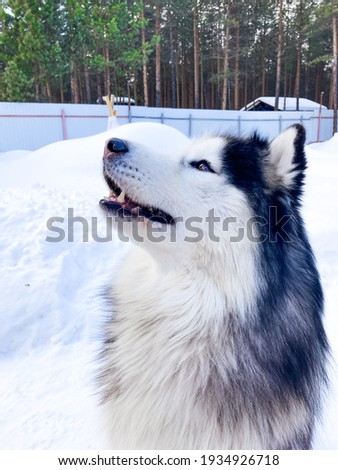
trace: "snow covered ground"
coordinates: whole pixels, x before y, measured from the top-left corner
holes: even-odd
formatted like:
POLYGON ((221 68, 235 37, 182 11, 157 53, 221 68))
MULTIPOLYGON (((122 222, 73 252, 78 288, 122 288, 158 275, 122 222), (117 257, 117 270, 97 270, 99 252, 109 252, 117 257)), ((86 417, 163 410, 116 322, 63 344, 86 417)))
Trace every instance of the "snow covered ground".
MULTIPOLYGON (((100 235, 104 235, 106 231, 105 219, 98 209, 98 201, 107 191, 101 173, 101 158, 104 141, 112 135, 126 137, 131 133, 134 140, 150 139, 148 128, 123 126, 105 133, 87 138, 55 143, 33 152, 15 151, 0 154, 0 294, 0 375, 0 449, 96 449, 101 447, 95 390, 95 372, 101 325, 106 314, 98 294, 112 277, 114 266, 128 247, 114 236, 109 243, 98 243, 91 237, 91 229, 98 223, 100 235), (46 237, 56 237, 45 225, 50 217, 62 217, 65 221, 54 224, 65 229, 65 239, 57 243, 46 241, 46 237), (68 208, 73 208, 74 217, 84 217, 89 223, 89 239, 83 242, 82 222, 67 223, 68 208), (73 232, 73 239, 67 239, 73 232)), ((338 449, 338 378, 337 374, 338 350, 338 318, 336 311, 338 300, 338 229, 337 210, 338 188, 338 133, 329 142, 307 146, 309 165, 304 205, 304 213, 311 240, 316 254, 326 296, 326 325, 333 352, 334 359, 331 374, 332 385, 327 398, 323 420, 316 433, 315 449, 338 449)), ((156 136, 154 144, 169 147, 184 143, 185 138, 163 126, 156 136)))

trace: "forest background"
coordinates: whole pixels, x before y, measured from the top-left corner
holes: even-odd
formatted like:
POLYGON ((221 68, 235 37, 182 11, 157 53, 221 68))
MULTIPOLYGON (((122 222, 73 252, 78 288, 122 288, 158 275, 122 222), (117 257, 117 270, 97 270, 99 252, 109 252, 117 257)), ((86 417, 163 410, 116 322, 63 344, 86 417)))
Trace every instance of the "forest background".
POLYGON ((259 96, 300 96, 320 102, 333 109, 337 109, 337 30, 338 0, 207 0, 3 0, 0 9, 1 44, 0 59, 0 101, 95 103, 104 95, 131 96, 137 105, 183 108, 239 109, 259 96))

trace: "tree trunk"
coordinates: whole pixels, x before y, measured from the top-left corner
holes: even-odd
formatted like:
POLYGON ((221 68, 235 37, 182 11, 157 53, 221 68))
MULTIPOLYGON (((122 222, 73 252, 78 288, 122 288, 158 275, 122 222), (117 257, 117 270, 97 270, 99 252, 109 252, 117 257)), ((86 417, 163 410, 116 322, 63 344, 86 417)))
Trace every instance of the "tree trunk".
POLYGON ((171 107, 175 108, 177 107, 177 103, 176 98, 177 98, 176 87, 176 65, 175 67, 176 59, 176 53, 174 41, 173 24, 172 16, 172 12, 170 10, 168 11, 169 27, 170 52, 171 78, 171 107))
POLYGON ((187 102, 187 93, 186 89, 187 85, 186 76, 186 60, 185 55, 183 55, 182 60, 182 80, 181 89, 182 87, 181 105, 183 108, 187 108, 188 107, 187 102))
MULTIPOLYGON (((144 101, 144 106, 149 106, 149 97, 148 88, 147 67, 147 59, 146 42, 146 38, 145 27, 143 23, 141 30, 142 52, 143 57, 142 62, 143 79, 144 101)), ((144 23, 145 19, 144 14, 144 10, 142 10, 141 14, 141 18, 144 23)))
MULTIPOLYGON (((329 96, 328 105, 329 109, 333 109, 334 107, 334 77, 333 70, 332 70, 330 82, 329 92, 329 96)), ((320 99, 316 100, 319 101, 319 100, 320 99)))
POLYGON ((109 55, 109 46, 107 42, 104 47, 105 68, 104 76, 105 94, 106 95, 110 96, 111 92, 111 83, 110 74, 109 55))
POLYGON ((338 96, 338 61, 337 28, 337 14, 335 11, 333 14, 333 108, 334 112, 333 127, 333 133, 337 132, 337 118, 338 96))
POLYGON ((203 109, 204 109, 205 105, 204 94, 204 78, 203 73, 204 75, 203 58, 203 50, 201 53, 200 76, 200 108, 203 109))
MULTIPOLYGON (((160 107, 162 103, 161 102, 161 45, 159 41, 156 45, 155 54, 155 95, 156 93, 155 99, 155 103, 156 107, 160 107)), ((159 1, 156 1, 155 22, 155 35, 160 39, 160 27, 161 13, 161 9, 159 1)))
POLYGON ((244 92, 244 105, 245 107, 248 103, 248 56, 246 53, 245 66, 245 75, 244 92))
POLYGON ((38 102, 40 101, 40 89, 39 84, 36 80, 35 85, 35 101, 38 102))
MULTIPOLYGON (((117 79, 116 70, 114 67, 113 76, 113 90, 112 90, 114 95, 119 94, 118 91, 118 84, 117 79)), ((128 85, 127 86, 128 88, 128 85)))
POLYGON ((196 110, 200 107, 199 90, 199 46, 198 23, 198 4, 197 0, 196 1, 193 13, 193 27, 194 35, 193 33, 194 39, 194 106, 196 110))
POLYGON ((284 97, 283 110, 286 110, 286 106, 287 90, 287 61, 285 58, 284 67, 284 97))
POLYGON ((309 69, 310 69, 307 62, 308 61, 311 59, 309 57, 308 59, 305 63, 304 72, 304 97, 307 98, 308 98, 309 94, 309 69))
POLYGON ((96 86, 97 94, 99 102, 101 102, 103 94, 102 91, 101 75, 98 71, 96 74, 96 86))
POLYGON ((190 108, 194 108, 194 78, 192 74, 189 74, 189 80, 188 84, 189 94, 189 102, 188 107, 190 108))
POLYGON ((292 97, 292 86, 293 82, 292 84, 293 72, 293 61, 291 61, 289 75, 288 92, 288 96, 292 97))
POLYGON ((214 57, 211 57, 210 63, 211 75, 212 78, 211 85, 210 106, 213 109, 215 109, 215 83, 214 79, 215 73, 215 68, 214 57))
POLYGON ((87 103, 91 103, 92 100, 91 97, 90 81, 89 72, 88 66, 85 63, 84 68, 85 87, 86 93, 86 101, 87 103))
POLYGON ((277 61, 276 78, 275 99, 275 103, 274 110, 277 111, 278 109, 279 100, 280 92, 281 72, 282 52, 282 44, 283 22, 283 0, 279 0, 279 23, 278 28, 277 51, 277 61))
POLYGON ((38 61, 37 63, 36 61, 34 66, 35 72, 35 101, 38 102, 40 101, 40 69, 38 61))
POLYGON ((297 60, 296 75, 295 82, 294 95, 296 98, 296 109, 298 112, 299 108, 300 86, 301 61, 301 53, 303 37, 303 0, 300 0, 299 23, 297 50, 297 60))
POLYGON ((163 68, 162 73, 163 71, 162 77, 163 75, 162 90, 162 103, 165 108, 167 105, 167 93, 166 95, 167 87, 167 69, 166 62, 163 63, 163 68))
POLYGON ((223 30, 221 20, 223 13, 221 6, 221 2, 222 1, 218 0, 217 4, 218 8, 217 32, 217 85, 216 102, 216 106, 217 108, 221 108, 221 60, 222 50, 221 46, 222 42, 222 34, 223 30))
POLYGON ((261 37, 262 46, 261 53, 261 58, 262 78, 262 88, 261 92, 262 96, 266 96, 266 28, 265 21, 264 21, 262 34, 261 37))
POLYGON ((287 81, 288 77, 287 70, 288 60, 287 62, 288 52, 289 43, 288 45, 289 39, 289 21, 287 17, 286 27, 285 42, 285 52, 284 71, 284 98, 283 109, 286 110, 287 87, 287 81))
POLYGON ((240 25, 238 20, 236 28, 236 41, 235 62, 235 80, 234 101, 234 109, 236 110, 240 109, 239 102, 239 65, 240 43, 240 25))
POLYGON ((177 52, 175 55, 175 63, 176 81, 176 105, 179 109, 180 107, 180 96, 179 71, 179 66, 177 56, 177 52))
POLYGON ((63 80, 63 76, 61 75, 59 80, 60 94, 60 99, 61 103, 64 103, 64 97, 63 80))
POLYGON ((71 95, 72 103, 78 104, 80 102, 79 95, 79 88, 78 81, 77 68, 75 63, 74 60, 71 60, 71 95))
POLYGON ((48 100, 48 102, 53 102, 51 87, 49 82, 46 82, 46 93, 48 100))
POLYGON ((222 108, 224 111, 227 107, 228 89, 228 79, 229 57, 229 50, 230 28, 230 4, 227 4, 227 7, 225 12, 226 20, 226 24, 225 47, 224 59, 223 70, 223 82, 222 103, 222 108))
POLYGON ((167 93, 166 91, 167 97, 167 106, 169 107, 173 107, 171 101, 172 96, 171 94, 171 90, 170 81, 168 78, 167 83, 167 93))
POLYGON ((134 73, 133 90, 133 98, 135 102, 135 106, 137 105, 138 101, 137 84, 137 72, 135 69, 134 73))
POLYGON ((315 90, 315 101, 318 102, 319 102, 320 90, 321 80, 321 76, 320 72, 321 68, 321 64, 319 63, 317 63, 316 67, 316 71, 315 90))

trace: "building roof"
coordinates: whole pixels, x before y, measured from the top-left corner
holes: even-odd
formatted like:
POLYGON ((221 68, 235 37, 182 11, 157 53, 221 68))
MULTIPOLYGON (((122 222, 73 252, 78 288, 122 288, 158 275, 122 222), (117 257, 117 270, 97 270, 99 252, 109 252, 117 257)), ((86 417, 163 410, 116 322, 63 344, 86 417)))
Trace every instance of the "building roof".
MULTIPOLYGON (((256 104, 260 102, 265 104, 274 108, 275 102, 275 97, 260 97, 251 102, 241 109, 243 111, 252 109, 256 104)), ((311 100, 303 98, 299 98, 299 111, 309 111, 320 108, 320 104, 311 100)), ((285 111, 296 111, 296 97, 286 97, 286 102, 285 111)), ((278 110, 283 111, 284 109, 284 97, 280 97, 278 104, 278 110)), ((327 106, 322 106, 322 109, 327 109, 327 106)))

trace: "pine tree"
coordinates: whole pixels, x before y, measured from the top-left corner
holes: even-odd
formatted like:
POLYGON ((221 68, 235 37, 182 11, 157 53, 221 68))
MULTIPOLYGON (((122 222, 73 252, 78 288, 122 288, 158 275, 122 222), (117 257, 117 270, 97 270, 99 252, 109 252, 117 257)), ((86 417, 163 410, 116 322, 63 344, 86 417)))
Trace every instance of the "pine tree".
POLYGON ((113 94, 126 97, 128 88, 140 104, 172 106, 222 108, 239 108, 261 95, 304 96, 318 101, 324 91, 324 103, 332 107, 337 107, 336 35, 332 32, 336 29, 337 4, 331 0, 260 0, 253 3, 239 0, 122 0, 8 0, 0 6, 2 45, 0 53, 0 98, 4 100, 29 101, 94 102, 104 94, 113 94), (280 11, 283 17, 283 36, 281 32, 280 11))

